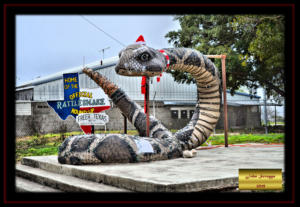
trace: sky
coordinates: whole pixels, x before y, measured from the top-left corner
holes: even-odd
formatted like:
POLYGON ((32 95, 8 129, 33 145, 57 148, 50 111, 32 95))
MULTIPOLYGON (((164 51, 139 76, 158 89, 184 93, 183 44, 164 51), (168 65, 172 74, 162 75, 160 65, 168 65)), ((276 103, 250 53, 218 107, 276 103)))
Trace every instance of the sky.
POLYGON ((157 49, 168 47, 172 47, 164 36, 171 30, 177 30, 181 27, 178 22, 173 20, 174 16, 166 15, 99 15, 95 16, 89 15, 82 16, 78 15, 64 15, 60 16, 56 15, 18 15, 16 18, 16 64, 16 84, 17 86, 36 78, 45 76, 67 69, 86 63, 94 62, 103 58, 103 52, 98 52, 105 48, 110 47, 104 51, 104 58, 117 56, 119 52, 124 46, 134 43, 139 35, 143 35, 147 45, 157 49), (117 41, 107 35, 86 21, 85 18, 119 41, 117 41))
MULTIPOLYGON (((174 16, 170 15, 87 15, 83 16, 77 15, 16 15, 16 85, 18 86, 37 77, 43 77, 64 70, 81 65, 100 60, 103 56, 102 49, 107 48, 104 52, 104 58, 109 58, 118 55, 119 51, 125 46, 135 42, 139 35, 143 35, 148 46, 157 49, 172 47, 164 36, 170 31, 177 31, 180 27, 179 22, 174 20, 174 16), (84 19, 87 19, 105 32, 101 31, 84 19), (108 33, 112 38, 105 34, 108 33)), ((263 99, 263 89, 258 89, 257 95, 263 99)), ((278 107, 281 116, 283 112, 283 107, 278 107)))

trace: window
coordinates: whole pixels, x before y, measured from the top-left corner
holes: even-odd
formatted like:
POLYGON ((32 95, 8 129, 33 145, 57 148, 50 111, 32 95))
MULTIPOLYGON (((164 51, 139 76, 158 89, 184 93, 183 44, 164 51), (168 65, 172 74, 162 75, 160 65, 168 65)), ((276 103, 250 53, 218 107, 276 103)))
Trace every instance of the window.
POLYGON ((175 119, 188 119, 192 118, 192 116, 194 112, 194 108, 190 107, 175 107, 173 108, 174 107, 170 108, 171 112, 171 117, 175 119))
POLYGON ((178 117, 178 110, 171 110, 171 117, 175 119, 179 118, 178 117))
POLYGON ((48 108, 48 106, 44 105, 37 105, 37 108, 48 108))
POLYGON ((181 117, 182 119, 186 119, 187 117, 187 110, 181 110, 181 117))

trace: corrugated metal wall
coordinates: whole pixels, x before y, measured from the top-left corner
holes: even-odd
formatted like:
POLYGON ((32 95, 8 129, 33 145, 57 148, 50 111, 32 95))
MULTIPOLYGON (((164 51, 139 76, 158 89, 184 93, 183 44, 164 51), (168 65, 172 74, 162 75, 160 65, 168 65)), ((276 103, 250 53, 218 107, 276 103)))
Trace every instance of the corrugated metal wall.
MULTIPOLYGON (((174 101, 172 100, 181 101, 196 101, 196 95, 197 89, 195 84, 180 84, 174 81, 172 75, 165 72, 161 78, 160 82, 157 82, 156 77, 151 78, 150 85, 150 99, 153 99, 155 92, 155 100, 164 101, 174 101)), ((141 93, 141 83, 142 77, 129 77, 117 75, 115 72, 114 67, 110 67, 108 68, 99 70, 99 72, 115 83, 121 88, 134 100, 144 100, 144 96, 141 93)))
MULTIPOLYGON (((150 99, 153 100, 155 93, 155 101, 173 101, 192 102, 196 102, 197 93, 197 89, 196 84, 182 84, 175 82, 171 74, 165 72, 161 78, 160 82, 157 82, 156 77, 151 78, 150 91, 150 99)), ((113 82, 115 83, 128 94, 131 99, 136 100, 144 100, 144 96, 141 93, 141 81, 142 77, 130 77, 122 76, 115 73, 114 65, 112 66, 96 70, 113 82)), ((60 100, 64 99, 62 74, 61 79, 48 82, 37 85, 34 88, 34 100, 37 101, 60 100)), ((228 102, 244 105, 259 105, 259 99, 257 98, 250 99, 250 97, 237 94, 231 97, 230 93, 227 93, 228 102)), ((80 88, 98 88, 97 84, 86 75, 81 73, 79 76, 79 84, 80 88)))
POLYGON ((57 80, 49 82, 43 84, 37 85, 34 88, 34 100, 39 101, 45 101, 64 100, 63 83, 63 79, 58 79, 60 80, 57 80))
MULTIPOLYGON (((150 97, 152 100, 156 92, 155 100, 166 101, 196 101, 196 84, 180 84, 175 82, 170 74, 164 73, 160 81, 161 82, 157 82, 156 77, 152 78, 150 86, 150 97)), ((136 100, 143 100, 144 98, 141 92, 141 77, 131 77, 121 76, 115 73, 114 66, 103 69, 96 70, 99 72, 110 80, 115 83, 127 93, 131 99, 136 100)), ((34 100, 40 101, 57 100, 64 100, 63 85, 63 79, 58 80, 52 81, 35 86, 34 91, 34 100)), ((81 73, 79 76, 79 86, 82 88, 94 88, 98 87, 97 84, 86 75, 81 73)))

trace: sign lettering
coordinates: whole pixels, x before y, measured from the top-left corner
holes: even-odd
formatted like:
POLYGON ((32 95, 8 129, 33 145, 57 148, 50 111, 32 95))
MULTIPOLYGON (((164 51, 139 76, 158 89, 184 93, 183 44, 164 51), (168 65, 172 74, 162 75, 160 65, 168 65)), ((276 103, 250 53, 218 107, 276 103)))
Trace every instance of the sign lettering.
POLYGON ((78 73, 71 73, 69 74, 63 74, 64 92, 64 101, 48 101, 48 104, 53 108, 60 118, 64 120, 70 115, 72 115, 85 133, 87 134, 91 133, 92 125, 104 125, 109 121, 109 117, 104 113, 99 113, 110 108, 110 104, 109 100, 107 96, 101 88, 87 89, 79 89, 79 82, 78 73))
POLYGON ((109 122, 109 116, 107 114, 103 113, 81 113, 83 114, 79 114, 76 118, 77 123, 79 123, 79 125, 103 125, 109 122))
POLYGON ((78 77, 78 73, 72 73, 68 74, 63 74, 64 86, 64 101, 48 101, 48 104, 52 107, 62 120, 64 120, 70 115, 72 115, 75 119, 78 114, 72 112, 77 110, 78 112, 80 109, 80 105, 78 104, 79 100, 79 97, 75 97, 72 99, 70 99, 70 95, 76 93, 74 94, 79 93, 80 89, 79 90, 78 77))

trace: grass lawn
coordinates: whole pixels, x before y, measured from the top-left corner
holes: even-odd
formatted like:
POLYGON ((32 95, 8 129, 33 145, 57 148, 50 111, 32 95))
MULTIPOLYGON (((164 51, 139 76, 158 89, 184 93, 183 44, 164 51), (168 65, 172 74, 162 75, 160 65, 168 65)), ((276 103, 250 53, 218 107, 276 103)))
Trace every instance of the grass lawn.
MULTIPOLYGON (((284 134, 282 133, 271 133, 267 134, 246 134, 230 135, 229 133, 228 139, 228 143, 230 144, 249 143, 268 143, 266 144, 275 143, 284 143, 284 134)), ((219 145, 224 144, 224 135, 214 135, 210 136, 207 142, 211 142, 211 145, 219 145)), ((205 143, 202 145, 204 146, 207 144, 205 143)))
MULTIPOLYGON (((73 135, 83 134, 83 132, 70 132, 72 133, 67 133, 63 136, 60 134, 48 134, 40 136, 39 137, 35 136, 21 137, 16 139, 16 161, 19 162, 22 157, 29 156, 55 155, 57 156, 58 148, 66 136, 67 137, 73 135)), ((237 134, 230 135, 229 133, 228 140, 229 144, 248 143, 284 143, 284 133, 271 133, 269 134, 237 134)), ((207 141, 212 145, 217 145, 224 144, 224 135, 211 135, 207 141)), ((138 135, 137 130, 128 130, 128 134, 133 135, 138 135)), ((124 131, 107 131, 106 133, 117 133, 118 134, 124 131)), ((104 133, 106 132, 101 131, 97 131, 94 133, 104 133)), ((201 146, 207 146, 206 142, 201 146)), ((170 130, 174 133, 177 130, 170 130)))

